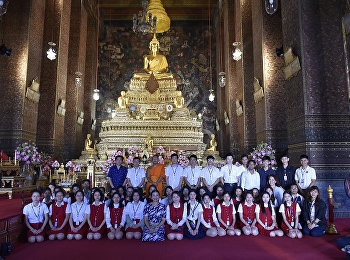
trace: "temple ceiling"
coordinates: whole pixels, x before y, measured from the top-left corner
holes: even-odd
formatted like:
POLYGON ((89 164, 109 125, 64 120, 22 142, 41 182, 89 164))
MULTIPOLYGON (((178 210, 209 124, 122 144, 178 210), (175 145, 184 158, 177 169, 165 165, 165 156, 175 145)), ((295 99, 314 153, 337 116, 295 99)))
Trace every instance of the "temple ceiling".
MULTIPOLYGON (((208 20, 209 5, 211 9, 217 8, 216 7, 218 0, 162 0, 161 2, 164 8, 171 20, 208 20)), ((142 8, 142 0, 100 0, 100 5, 103 11, 105 20, 131 20, 133 15, 138 13, 142 8)))

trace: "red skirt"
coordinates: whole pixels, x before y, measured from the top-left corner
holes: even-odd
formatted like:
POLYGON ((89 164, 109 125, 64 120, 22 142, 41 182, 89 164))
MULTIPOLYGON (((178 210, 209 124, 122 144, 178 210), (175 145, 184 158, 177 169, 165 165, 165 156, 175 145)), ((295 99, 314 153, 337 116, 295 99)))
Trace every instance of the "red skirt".
POLYGON ((270 233, 273 231, 278 230, 280 230, 276 227, 275 226, 273 230, 268 230, 264 229, 261 225, 258 225, 258 227, 259 233, 266 236, 270 236, 270 233))
MULTIPOLYGON (((34 236, 41 236, 45 237, 45 229, 44 227, 43 231, 37 234, 35 234, 30 230, 27 231, 27 238, 34 236)), ((30 226, 33 228, 37 230, 41 228, 43 225, 43 223, 30 223, 30 226)))
MULTIPOLYGON (((142 233, 143 231, 141 227, 135 228, 129 227, 126 229, 126 233, 130 232, 134 232, 132 233, 137 232, 142 233)), ((136 221, 136 225, 137 224, 141 221, 138 219, 134 220, 136 221)))
POLYGON ((184 225, 180 226, 179 229, 180 230, 173 230, 170 228, 171 226, 167 224, 165 226, 165 230, 167 235, 170 234, 184 234, 184 225))
MULTIPOLYGON (((220 221, 219 223, 221 228, 226 229, 226 228, 220 221)), ((237 225, 235 222, 234 229, 238 229, 237 225)))
POLYGON ((93 231, 89 228, 88 233, 95 233, 93 234, 98 233, 103 237, 105 235, 106 231, 106 225, 103 225, 99 230, 95 232, 93 231))
POLYGON ((63 233, 65 235, 67 234, 68 228, 69 223, 67 221, 67 224, 60 230, 54 230, 50 229, 48 233, 49 237, 51 235, 63 233))
MULTIPOLYGON (((107 228, 107 234, 111 232, 111 229, 109 228, 107 228)), ((120 230, 120 231, 124 233, 124 228, 123 226, 120 230)))
MULTIPOLYGON (((78 235, 86 236, 87 231, 88 227, 87 223, 85 223, 77 232, 73 232, 69 224, 69 228, 67 234, 75 235, 80 234, 78 235)), ((78 226, 80 225, 76 225, 74 222, 73 225, 76 228, 78 226)))

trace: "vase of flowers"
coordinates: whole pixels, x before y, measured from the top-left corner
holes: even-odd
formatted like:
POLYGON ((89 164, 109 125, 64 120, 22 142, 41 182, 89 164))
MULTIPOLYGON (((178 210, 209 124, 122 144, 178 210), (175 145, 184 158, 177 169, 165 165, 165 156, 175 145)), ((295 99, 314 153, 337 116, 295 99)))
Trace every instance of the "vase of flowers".
POLYGON ((49 155, 43 152, 41 152, 40 155, 40 172, 39 179, 47 179, 51 170, 52 161, 52 157, 49 155))
POLYGON ((34 165, 40 164, 40 154, 35 144, 33 143, 28 142, 24 142, 17 147, 15 153, 16 153, 16 157, 19 161, 21 166, 22 166, 22 171, 20 175, 26 177, 25 186, 29 186, 32 185, 33 181, 33 176, 36 172, 34 170, 34 165))
POLYGON ((273 166, 277 164, 275 156, 275 151, 270 144, 262 142, 261 143, 257 145, 257 147, 253 149, 249 156, 249 159, 255 160, 256 162, 259 166, 262 166, 262 158, 265 156, 269 156, 271 160, 271 165, 273 166))

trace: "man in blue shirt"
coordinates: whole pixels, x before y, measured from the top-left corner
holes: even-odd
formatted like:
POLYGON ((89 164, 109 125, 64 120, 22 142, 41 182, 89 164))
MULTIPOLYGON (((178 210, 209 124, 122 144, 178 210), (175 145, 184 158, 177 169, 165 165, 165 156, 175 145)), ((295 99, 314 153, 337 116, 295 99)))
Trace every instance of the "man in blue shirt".
POLYGON ((271 174, 275 175, 275 171, 270 167, 271 159, 269 156, 263 156, 262 160, 263 164, 263 167, 258 170, 258 172, 260 175, 260 191, 264 191, 266 187, 267 180, 267 176, 271 174))
POLYGON ((110 185, 110 188, 116 188, 123 185, 126 179, 127 173, 127 169, 126 167, 122 165, 123 159, 124 158, 120 155, 118 155, 117 157, 116 155, 115 161, 116 165, 114 165, 111 167, 110 168, 107 177, 109 181, 110 185))

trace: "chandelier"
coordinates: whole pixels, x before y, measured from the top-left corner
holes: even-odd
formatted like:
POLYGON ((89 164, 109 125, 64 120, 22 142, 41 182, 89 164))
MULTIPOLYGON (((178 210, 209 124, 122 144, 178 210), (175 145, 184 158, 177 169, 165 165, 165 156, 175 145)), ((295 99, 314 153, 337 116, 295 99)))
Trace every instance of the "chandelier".
POLYGON ((0 0, 0 16, 6 13, 7 11, 8 1, 6 0, 0 0))
POLYGON ((56 44, 53 42, 48 42, 49 47, 50 46, 46 53, 47 53, 47 58, 51 60, 55 60, 56 58, 57 53, 55 49, 56 44))
POLYGON ((277 11, 278 7, 278 0, 265 0, 265 9, 267 13, 271 15, 275 13, 277 11))
POLYGON ((239 61, 242 57, 242 51, 241 51, 239 46, 242 44, 239 42, 234 42, 232 45, 234 46, 234 50, 232 52, 232 57, 235 61, 239 61))
POLYGON ((142 6, 143 10, 139 11, 138 15, 134 14, 133 17, 133 32, 140 32, 144 34, 151 33, 162 33, 170 29, 170 19, 165 11, 162 4, 160 0, 150 0, 150 2, 146 0, 142 0, 142 6))

